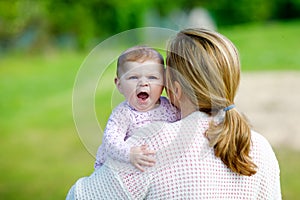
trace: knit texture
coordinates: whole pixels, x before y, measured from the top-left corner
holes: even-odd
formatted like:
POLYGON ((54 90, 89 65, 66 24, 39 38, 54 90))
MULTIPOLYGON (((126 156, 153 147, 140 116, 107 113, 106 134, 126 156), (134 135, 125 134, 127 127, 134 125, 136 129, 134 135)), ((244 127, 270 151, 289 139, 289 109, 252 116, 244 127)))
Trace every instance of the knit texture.
POLYGON ((157 161, 155 167, 147 168, 146 172, 140 172, 129 164, 108 158, 104 165, 90 176, 79 180, 70 190, 67 199, 159 199, 269 199, 281 199, 280 183, 278 162, 270 145, 262 136, 255 132, 252 132, 252 137, 251 156, 255 164, 258 166, 257 173, 251 177, 238 175, 225 166, 221 160, 215 157, 213 148, 209 147, 207 138, 203 135, 208 128, 209 118, 204 113, 196 112, 179 121, 174 123, 156 123, 152 124, 146 128, 139 130, 131 137, 126 142, 131 146, 140 145, 146 143, 150 146, 148 148, 158 150, 155 157, 157 161))

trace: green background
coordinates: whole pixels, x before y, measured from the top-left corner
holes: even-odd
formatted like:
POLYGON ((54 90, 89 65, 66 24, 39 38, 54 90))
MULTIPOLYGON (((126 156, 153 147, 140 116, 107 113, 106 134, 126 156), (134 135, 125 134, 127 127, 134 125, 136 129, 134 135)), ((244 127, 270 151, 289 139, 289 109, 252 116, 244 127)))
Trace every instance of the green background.
MULTIPOLYGON (((35 45, 6 47, 1 49, 0 60, 0 177, 0 199, 64 199, 69 188, 80 177, 89 175, 93 170, 94 158, 87 151, 81 142, 76 130, 72 115, 72 91, 77 72, 86 57, 95 44, 115 33, 131 28, 137 27, 142 24, 128 24, 123 27, 107 28, 101 24, 102 29, 108 32, 102 33, 96 31, 94 22, 89 23, 90 28, 86 28, 87 37, 84 30, 76 31, 76 45, 70 46, 59 43, 53 43, 52 37, 65 31, 70 25, 63 26, 57 25, 60 29, 52 25, 51 33, 47 34, 46 40, 41 40, 35 45), (95 43, 96 35, 100 37, 95 43), (58 31, 53 33, 53 29, 58 31)), ((261 20, 244 17, 244 21, 234 20, 230 23, 226 21, 222 22, 218 21, 219 26, 218 31, 225 35, 233 41, 240 52, 243 72, 256 71, 300 71, 300 50, 299 45, 300 21, 295 18, 291 19, 282 18, 274 20, 275 16, 270 14, 261 20)), ((281 167, 281 175, 282 193, 284 199, 295 199, 300 196, 299 186, 300 187, 299 161, 300 152, 284 147, 274 147, 281 167)), ((103 128, 112 108, 110 104, 111 92, 97 93, 96 104, 97 116, 100 124, 103 128)), ((15 41, 17 33, 14 29, 5 32, 2 20, 0 41, 15 41)), ((9 10, 4 7, 6 1, 1 1, 1 19, 8 19, 4 14, 14 20, 20 16, 16 14, 3 12, 9 10)), ((43 16, 52 23, 59 21, 58 16, 53 20, 38 11, 31 11, 43 16)), ((74 12, 61 5, 61 9, 72 18, 74 12)), ((124 6, 121 2, 113 1, 114 9, 124 6)), ((108 80, 107 85, 114 91, 113 80, 108 80)), ((77 12, 88 12, 78 5, 77 12)), ((134 5, 140 5, 139 1, 132 1, 134 5)), ((20 6, 20 1, 10 1, 20 6)), ((211 9, 213 14, 219 9, 211 9)), ((55 1, 49 1, 53 7, 55 1)), ((99 135, 99 145, 101 141, 101 135, 99 135)), ((123 14, 124 19, 127 19, 127 15, 123 14)), ((153 1, 160 5, 160 1, 153 1)), ((186 7, 193 7, 192 3, 186 7)), ((164 14, 166 10, 159 11, 164 14)), ((82 22, 88 22, 85 18, 82 22)), ((211 7, 214 5, 212 0, 211 7)))

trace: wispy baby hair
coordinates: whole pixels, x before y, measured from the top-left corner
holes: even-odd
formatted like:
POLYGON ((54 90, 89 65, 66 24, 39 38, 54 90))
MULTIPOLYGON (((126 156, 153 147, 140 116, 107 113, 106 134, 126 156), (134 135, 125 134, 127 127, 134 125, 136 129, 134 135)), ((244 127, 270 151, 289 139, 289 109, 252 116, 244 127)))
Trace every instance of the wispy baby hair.
POLYGON ((117 75, 119 78, 120 72, 120 68, 127 62, 138 62, 142 63, 146 61, 147 60, 151 60, 155 61, 163 66, 164 64, 164 60, 162 55, 156 50, 152 48, 151 47, 138 45, 130 48, 124 51, 119 57, 117 63, 117 75))

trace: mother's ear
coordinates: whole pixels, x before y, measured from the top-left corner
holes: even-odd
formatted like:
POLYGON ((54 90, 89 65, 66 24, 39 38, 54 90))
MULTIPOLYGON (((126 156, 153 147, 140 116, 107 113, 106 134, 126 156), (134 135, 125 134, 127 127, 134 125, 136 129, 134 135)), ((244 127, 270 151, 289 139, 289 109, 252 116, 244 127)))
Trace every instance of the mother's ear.
POLYGON ((174 91, 173 91, 177 99, 180 100, 182 97, 182 88, 180 84, 178 83, 180 82, 175 81, 174 84, 174 88, 173 86, 174 91))

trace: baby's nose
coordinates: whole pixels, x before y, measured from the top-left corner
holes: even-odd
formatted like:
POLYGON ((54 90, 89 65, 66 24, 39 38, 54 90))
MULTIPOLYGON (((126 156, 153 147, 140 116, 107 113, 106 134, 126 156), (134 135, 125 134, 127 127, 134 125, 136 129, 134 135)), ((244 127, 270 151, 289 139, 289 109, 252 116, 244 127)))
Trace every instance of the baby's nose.
POLYGON ((139 82, 139 86, 149 86, 149 83, 146 78, 141 78, 139 82))

